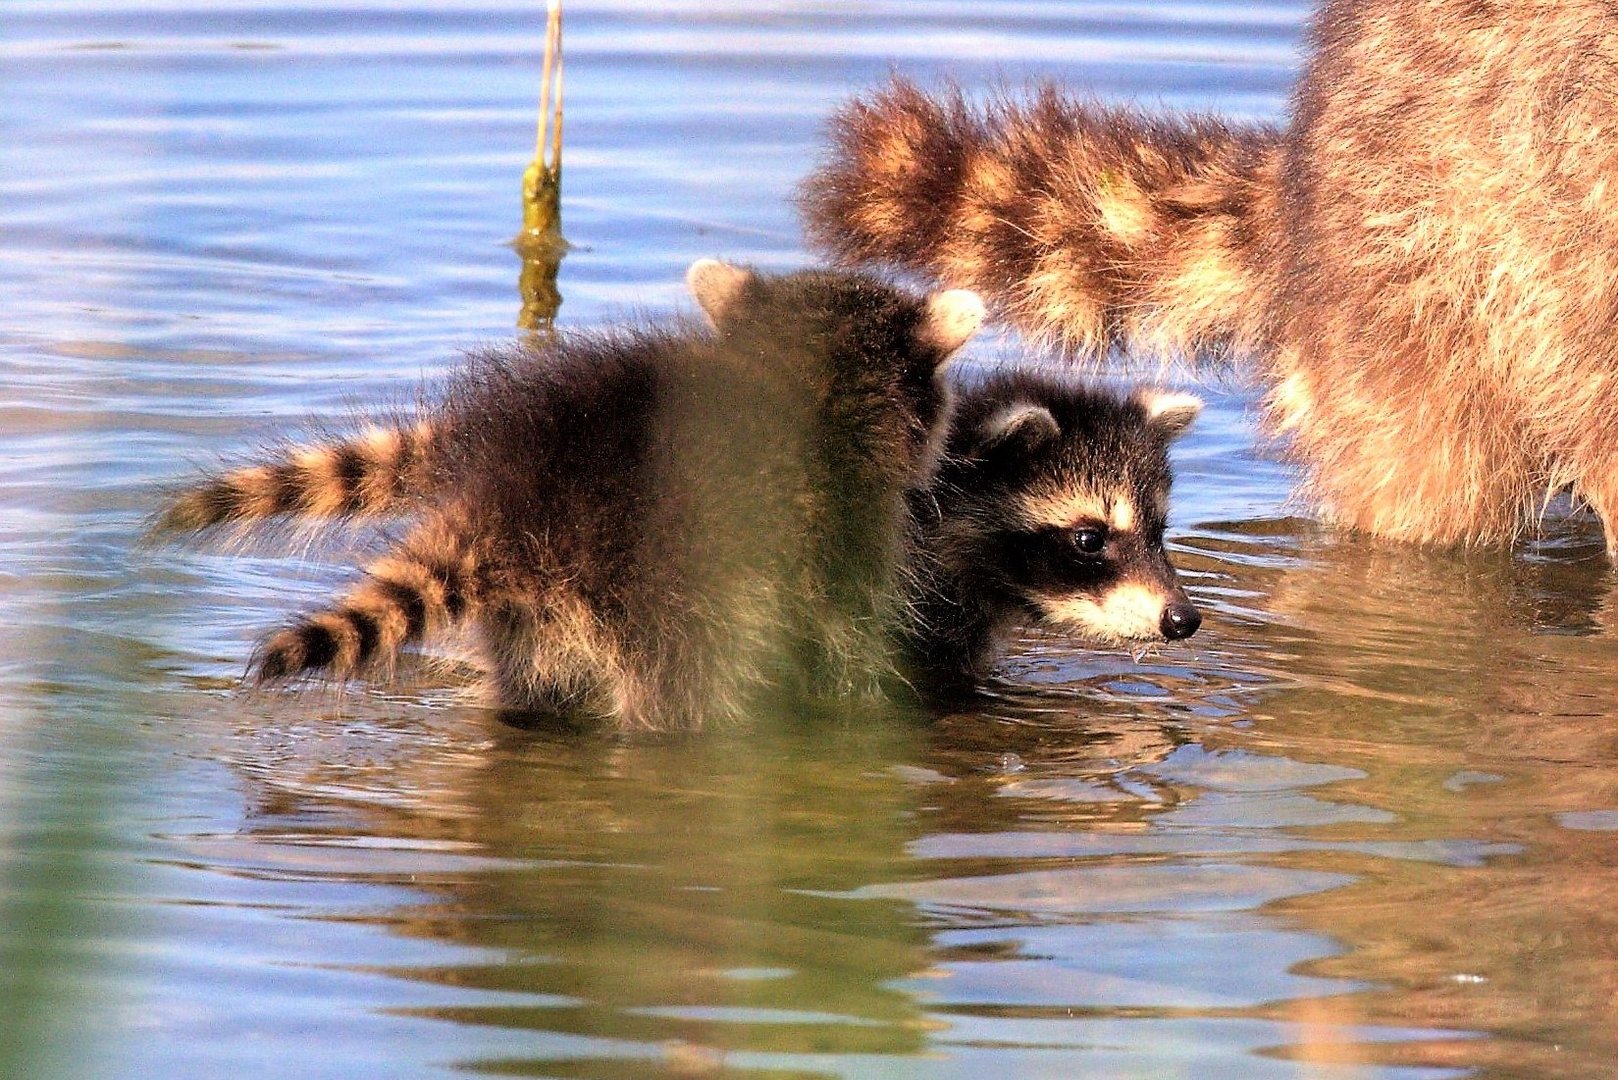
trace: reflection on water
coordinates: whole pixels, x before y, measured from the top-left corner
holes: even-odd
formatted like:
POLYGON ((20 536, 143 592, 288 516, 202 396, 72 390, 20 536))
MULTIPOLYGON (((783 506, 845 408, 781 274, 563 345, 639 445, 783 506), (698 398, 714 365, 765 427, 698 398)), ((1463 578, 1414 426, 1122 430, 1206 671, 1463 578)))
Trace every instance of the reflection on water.
POLYGON ((451 872, 416 881, 422 900, 384 919, 392 933, 456 945, 472 962, 391 969, 393 974, 458 991, 448 1004, 407 1008, 409 1015, 544 1034, 520 1056, 468 1061, 476 1069, 523 1075, 634 1075, 625 1062, 668 1055, 707 1059, 916 1054, 930 1027, 913 997, 895 983, 927 967, 926 933, 899 903, 857 903, 846 894, 901 859, 911 834, 905 781, 872 763, 903 757, 914 728, 888 718, 830 731, 753 732, 747 737, 639 742, 547 741, 495 731, 482 753, 438 761, 401 757, 344 770, 345 791, 301 774, 330 770, 331 762, 281 762, 253 777, 253 825, 222 844, 249 859, 331 839, 330 829, 358 838, 384 836, 413 850, 476 853, 447 863, 451 872), (376 800, 377 785, 434 796, 376 800), (613 1060, 613 1070, 598 1072, 579 1057, 613 1060), (311 815, 328 823, 321 837, 308 832, 311 815))
POLYGON ((1269 605, 1274 653, 1297 684, 1256 704, 1253 725, 1286 751, 1359 768, 1365 775, 1338 788, 1354 804, 1380 809, 1394 822, 1379 835, 1432 842, 1474 837, 1501 852, 1485 863, 1416 868, 1351 859, 1311 860, 1306 866, 1352 871, 1360 879, 1346 888, 1277 905, 1286 916, 1327 930, 1347 946, 1341 955, 1308 964, 1313 974, 1377 981, 1387 989, 1357 998, 1351 1014, 1366 1021, 1493 1031, 1491 1040, 1386 1047, 1376 1059, 1479 1066, 1497 1076, 1598 1076, 1618 1060, 1618 968, 1610 896, 1618 869, 1610 834, 1570 827, 1570 818, 1618 803, 1612 687, 1618 652, 1611 634, 1613 582, 1592 523, 1570 523, 1524 559, 1422 555, 1370 542, 1328 541, 1304 547, 1309 564, 1276 580, 1269 605))
MULTIPOLYGON (((513 192, 532 138, 539 16, 471 0, 446 8, 366 1, 328 8, 174 1, 153 8, 21 2, 0 10, 0 118, 12 150, 0 175, 0 606, 0 1075, 978 1077, 1597 1078, 1618 1061, 1618 721, 1613 583, 1594 524, 1571 520, 1522 556, 1432 554, 1325 533, 1292 514, 1286 470, 1254 448, 1242 388, 1209 388, 1213 404, 1178 452, 1177 556, 1209 618, 1198 637, 1140 661, 1031 637, 978 699, 948 714, 761 719, 757 730, 670 739, 565 738, 514 731, 458 703, 453 678, 309 701, 233 690, 254 629, 334 588, 341 573, 321 558, 134 550, 158 483, 300 420, 410 391, 463 347, 508 336, 518 308, 513 192)), ((899 63, 923 78, 951 72, 969 83, 1049 74, 1111 94, 1274 117, 1285 101, 1303 9, 1294 3, 640 5, 569 3, 568 259, 548 271, 572 323, 678 303, 683 266, 705 254, 784 266, 803 259, 787 199, 830 104, 899 63)))
POLYGON ((513 245, 522 262, 517 285, 521 304, 515 325, 522 330, 543 332, 554 326, 563 300, 558 284, 560 265, 568 247, 559 235, 535 241, 521 236, 513 245))

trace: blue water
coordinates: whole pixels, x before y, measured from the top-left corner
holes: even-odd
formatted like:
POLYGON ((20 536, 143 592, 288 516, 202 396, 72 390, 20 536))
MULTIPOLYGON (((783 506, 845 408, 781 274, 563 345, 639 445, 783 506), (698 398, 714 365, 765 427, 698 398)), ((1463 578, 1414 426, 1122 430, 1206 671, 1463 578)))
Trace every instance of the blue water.
MULTIPOLYGON (((135 539, 164 482, 286 429, 409 392, 469 347, 511 336, 517 315, 518 178, 533 149, 544 13, 533 6, 163 0, 142 6, 8 0, 0 20, 0 821, 0 1076, 37 1077, 820 1077, 1554 1078, 1610 1076, 1618 1059, 1618 747, 1614 583, 1589 522, 1566 522, 1519 556, 1429 554, 1323 531, 1292 498, 1293 477, 1254 435, 1241 379, 1199 388, 1212 405, 1177 451, 1174 553, 1208 618, 1196 638, 1138 661, 1047 637, 1026 639, 977 707, 928 720, 865 716, 813 727, 658 739, 534 736, 460 703, 454 676, 314 699, 241 692, 235 683, 256 634, 345 579, 340 556, 137 548, 135 539)), ((1053 77, 1104 97, 1278 119, 1296 73, 1305 8, 1295 3, 589 3, 567 2, 563 325, 680 309, 684 266, 709 254, 781 268, 806 261, 790 202, 833 104, 897 70, 981 87, 1053 77)), ((985 364, 1021 355, 1015 339, 988 338, 974 354, 985 364)))

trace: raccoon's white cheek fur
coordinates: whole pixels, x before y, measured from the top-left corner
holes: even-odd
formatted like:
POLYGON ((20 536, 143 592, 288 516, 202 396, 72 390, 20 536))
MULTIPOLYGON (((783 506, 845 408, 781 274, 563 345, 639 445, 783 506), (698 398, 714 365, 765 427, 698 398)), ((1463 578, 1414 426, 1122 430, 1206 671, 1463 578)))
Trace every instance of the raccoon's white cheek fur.
POLYGON ((1034 598, 1045 620, 1051 623, 1075 628, 1093 639, 1104 642, 1120 642, 1162 639, 1162 617, 1170 598, 1158 590, 1140 584, 1123 584, 1110 589, 1099 597, 1085 595, 1039 596, 1034 598))

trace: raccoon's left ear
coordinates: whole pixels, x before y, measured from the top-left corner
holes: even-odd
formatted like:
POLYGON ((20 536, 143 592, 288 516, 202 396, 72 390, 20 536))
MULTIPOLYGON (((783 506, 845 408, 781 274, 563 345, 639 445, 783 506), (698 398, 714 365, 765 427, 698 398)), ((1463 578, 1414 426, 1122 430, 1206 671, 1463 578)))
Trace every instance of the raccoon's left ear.
POLYGON ((1134 399, 1146 412, 1148 423, 1163 434, 1167 440, 1173 441, 1185 433, 1204 407, 1200 399, 1190 394, 1152 389, 1142 389, 1135 392, 1134 399))
POLYGON ((1013 448, 1027 452, 1060 435, 1060 428, 1053 414, 1044 406, 1028 402, 1021 402, 1005 406, 991 415, 980 427, 979 452, 998 452, 1013 448))
POLYGON ((938 349, 947 357, 956 351, 975 335, 985 319, 985 306, 977 294, 968 290, 957 289, 940 292, 927 298, 925 314, 916 334, 922 342, 938 349))
POLYGON ((702 259, 693 263, 687 271, 686 280, 689 289, 711 324, 716 327, 727 310, 756 275, 753 270, 713 259, 702 259))

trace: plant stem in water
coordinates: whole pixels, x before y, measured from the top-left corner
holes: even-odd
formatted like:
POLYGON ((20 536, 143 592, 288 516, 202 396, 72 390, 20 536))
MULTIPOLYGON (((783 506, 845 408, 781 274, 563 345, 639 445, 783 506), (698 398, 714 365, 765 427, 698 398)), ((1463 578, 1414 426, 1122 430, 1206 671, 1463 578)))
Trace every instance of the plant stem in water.
POLYGON ((523 226, 514 243, 523 263, 518 286, 524 304, 518 320, 519 328, 534 330, 547 328, 554 320, 562 300, 556 284, 560 261, 568 246, 561 233, 560 191, 562 158, 562 77, 561 0, 549 0, 547 28, 535 155, 522 177, 523 226))

